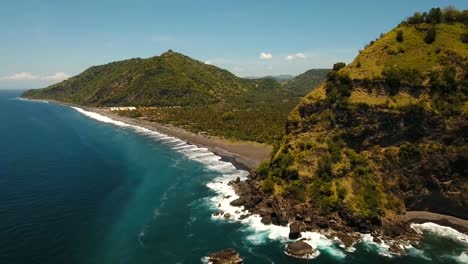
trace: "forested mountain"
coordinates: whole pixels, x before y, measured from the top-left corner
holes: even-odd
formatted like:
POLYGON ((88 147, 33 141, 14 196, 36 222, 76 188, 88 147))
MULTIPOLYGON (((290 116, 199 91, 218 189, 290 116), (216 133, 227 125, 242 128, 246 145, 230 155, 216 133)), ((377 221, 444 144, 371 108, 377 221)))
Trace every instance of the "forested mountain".
POLYGON ((338 221, 337 226, 347 226, 363 231, 368 231, 406 210, 424 210, 468 218, 468 147, 467 143, 468 119, 468 55, 467 33, 468 11, 435 8, 426 13, 417 13, 371 43, 348 65, 338 62, 327 76, 327 80, 302 99, 299 105, 290 113, 287 124, 287 134, 275 151, 270 162, 261 166, 258 171, 258 186, 263 186, 258 191, 274 197, 285 197, 291 205, 300 204, 291 208, 290 215, 318 214, 338 221))
POLYGON ((307 94, 313 89, 323 82, 325 80, 327 73, 331 70, 327 69, 311 69, 289 80, 287 80, 282 83, 286 89, 295 95, 302 97, 307 94))
POLYGON ((102 106, 123 105, 150 106, 174 106, 203 105, 225 101, 231 98, 251 93, 264 92, 275 94, 287 94, 277 83, 266 80, 249 80, 240 78, 229 72, 212 65, 206 64, 176 52, 169 51, 159 56, 143 59, 138 58, 114 62, 99 66, 93 66, 82 73, 67 80, 43 89, 31 90, 25 93, 24 97, 35 98, 45 98, 86 105, 102 106))
MULTIPOLYGON (((63 102, 95 107, 114 106, 139 106, 138 111, 120 113, 159 122, 173 124, 197 132, 203 131, 211 134, 234 139, 249 140, 272 143, 281 138, 285 131, 286 116, 306 93, 300 86, 281 85, 275 78, 244 79, 238 77, 226 70, 198 61, 174 51, 169 51, 164 54, 146 59, 135 58, 92 67, 77 76, 43 89, 29 90, 22 95, 27 98, 44 99, 53 99, 63 102)), ((315 85, 319 83, 325 78, 320 69, 317 74, 310 72, 315 85)))

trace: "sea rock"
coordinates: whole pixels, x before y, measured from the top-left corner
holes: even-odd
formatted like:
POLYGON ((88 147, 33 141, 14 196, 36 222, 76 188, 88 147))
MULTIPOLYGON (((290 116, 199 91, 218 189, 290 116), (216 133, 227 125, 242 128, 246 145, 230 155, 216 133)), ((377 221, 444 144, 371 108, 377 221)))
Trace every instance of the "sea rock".
POLYGON ((328 228, 329 226, 328 221, 326 217, 321 216, 316 218, 316 225, 320 228, 328 228))
POLYGON ((239 216, 239 220, 243 220, 249 217, 250 216, 252 215, 250 214, 241 214, 243 215, 239 216))
MULTIPOLYGON (((274 197, 272 201, 271 202, 272 207, 275 213, 275 215, 278 220, 279 224, 285 226, 288 224, 289 220, 289 213, 288 215, 289 209, 288 204, 286 200, 284 198, 280 197, 274 197)), ((272 222, 275 224, 274 220, 272 222)))
POLYGON ((236 199, 230 202, 230 205, 235 206, 240 206, 244 205, 245 201, 244 198, 239 198, 237 199, 236 199))
POLYGON ((285 252, 285 254, 292 257, 301 258, 312 258, 314 257, 319 253, 313 249, 312 246, 301 240, 299 241, 298 241, 287 244, 285 252))
POLYGON ((208 259, 208 263, 219 264, 241 264, 243 263, 243 259, 241 258, 240 254, 233 249, 226 249, 221 251, 209 254, 208 259))
POLYGON ((268 225, 272 224, 272 220, 271 215, 267 214, 269 215, 264 215, 261 220, 262 223, 266 225, 268 225))
POLYGON ((345 233, 341 232, 338 232, 336 235, 338 238, 343 244, 346 248, 348 248, 353 247, 356 242, 358 238, 353 236, 350 234, 345 233))
POLYGON ((224 213, 224 218, 227 219, 228 219, 232 216, 231 215, 230 213, 226 213, 225 215, 224 213))
POLYGON ((397 237, 403 234, 404 232, 404 227, 398 224, 395 224, 389 223, 383 226, 383 232, 385 236, 393 237, 397 237))
POLYGON ((295 221, 291 223, 289 227, 290 231, 289 232, 289 238, 292 239, 297 239, 301 237, 301 232, 300 234, 301 228, 301 226, 299 222, 297 221, 295 221))
POLYGON ((214 212, 213 216, 218 217, 223 215, 225 213, 223 211, 219 211, 215 213, 214 212))
POLYGON ((399 246, 395 244, 391 244, 389 247, 389 251, 394 255, 398 256, 402 256, 406 255, 406 253, 404 249, 399 246))

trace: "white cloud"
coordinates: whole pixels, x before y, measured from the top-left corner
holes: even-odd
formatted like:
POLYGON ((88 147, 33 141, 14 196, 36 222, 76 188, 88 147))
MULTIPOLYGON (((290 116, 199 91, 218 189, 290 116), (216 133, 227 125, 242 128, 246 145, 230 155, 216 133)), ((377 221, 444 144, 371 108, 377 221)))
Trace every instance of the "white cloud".
POLYGON ((63 72, 57 72, 51 75, 42 77, 43 80, 50 81, 59 81, 67 79, 70 77, 69 75, 63 72))
POLYGON ((36 80, 47 81, 61 81, 66 79, 70 77, 69 75, 63 72, 57 72, 51 75, 41 76, 35 75, 29 72, 21 72, 8 76, 6 76, 0 77, 0 80, 11 81, 32 81, 36 80))
POLYGON ((213 63, 209 60, 208 60, 203 63, 210 65, 213 63))
POLYGON ((271 53, 269 53, 261 52, 259 56, 260 59, 263 60, 268 60, 273 58, 271 57, 273 57, 271 53))
POLYGON ((306 58, 306 55, 303 53, 295 53, 297 54, 288 55, 286 56, 286 60, 304 59, 306 58))
POLYGON ((8 76, 6 76, 0 77, 0 80, 12 80, 16 81, 31 80, 36 80, 38 77, 29 72, 21 72, 8 76))

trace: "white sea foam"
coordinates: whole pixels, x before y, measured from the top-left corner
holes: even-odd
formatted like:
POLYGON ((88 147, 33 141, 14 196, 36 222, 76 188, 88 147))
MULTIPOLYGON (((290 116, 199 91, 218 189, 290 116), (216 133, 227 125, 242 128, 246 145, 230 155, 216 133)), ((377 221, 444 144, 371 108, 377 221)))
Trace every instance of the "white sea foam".
POLYGON ((462 252, 459 256, 456 256, 450 257, 458 263, 463 264, 467 264, 468 262, 468 251, 464 251, 466 252, 462 252))
POLYGON ((431 222, 425 222, 427 223, 417 224, 411 224, 411 228, 412 228, 417 232, 422 233, 426 232, 434 234, 438 236, 445 237, 459 242, 468 246, 468 235, 460 232, 450 227, 444 226, 439 225, 431 222))
MULTIPOLYGON (((207 184, 206 186, 218 194, 216 196, 209 198, 209 204, 213 209, 224 212, 218 216, 212 215, 213 219, 221 219, 225 220, 225 215, 230 214, 228 221, 239 221, 245 224, 243 231, 249 233, 246 238, 251 244, 262 244, 272 240, 277 240, 285 242, 289 242, 289 227, 285 226, 268 225, 262 224, 260 215, 252 215, 241 220, 241 216, 249 213, 242 207, 236 207, 229 205, 232 201, 239 198, 232 187, 228 183, 239 178, 242 180, 247 180, 248 172, 236 169, 234 165, 229 162, 222 161, 220 156, 216 155, 205 148, 201 148, 186 142, 180 139, 141 127, 125 123, 93 112, 87 111, 77 107, 71 107, 75 110, 93 119, 118 126, 132 129, 138 133, 145 134, 153 139, 169 145, 174 150, 182 154, 191 159, 205 164, 207 169, 216 171, 223 174, 207 184)), ((324 235, 317 232, 302 232, 302 238, 317 251, 317 254, 309 257, 314 259, 320 252, 324 252, 338 259, 342 259, 346 257, 346 253, 342 250, 336 241, 326 238, 324 235)), ((420 232, 424 231, 428 231, 439 235, 453 238, 468 244, 468 236, 448 227, 441 226, 431 223, 413 224, 411 227, 420 232)), ((389 250, 389 246, 384 243, 380 244, 375 243, 371 235, 363 235, 362 240, 368 247, 376 250, 379 254, 391 257, 389 250)), ((453 258, 460 263, 467 263, 468 257, 465 251, 459 256, 453 258)), ((420 252, 415 250, 414 254, 426 257, 420 252)), ((139 236, 140 243, 144 233, 143 231, 139 236)), ((354 248, 345 250, 352 252, 354 248)))
POLYGON ((36 99, 29 99, 18 97, 16 97, 17 100, 26 101, 33 102, 48 103, 49 103, 48 101, 36 99))
POLYGON ((374 242, 373 236, 369 234, 362 234, 361 237, 362 241, 367 248, 373 251, 375 251, 380 255, 388 257, 392 257, 392 255, 390 252, 390 247, 391 246, 387 245, 383 240, 381 244, 374 242))

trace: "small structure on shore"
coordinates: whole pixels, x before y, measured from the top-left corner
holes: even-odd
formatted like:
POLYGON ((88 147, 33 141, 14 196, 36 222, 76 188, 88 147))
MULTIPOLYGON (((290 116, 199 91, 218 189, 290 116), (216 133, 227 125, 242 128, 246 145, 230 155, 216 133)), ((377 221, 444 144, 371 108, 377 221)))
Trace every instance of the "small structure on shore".
POLYGON ((110 107, 110 111, 132 111, 136 110, 136 107, 110 107))

